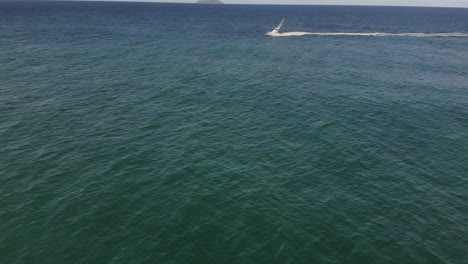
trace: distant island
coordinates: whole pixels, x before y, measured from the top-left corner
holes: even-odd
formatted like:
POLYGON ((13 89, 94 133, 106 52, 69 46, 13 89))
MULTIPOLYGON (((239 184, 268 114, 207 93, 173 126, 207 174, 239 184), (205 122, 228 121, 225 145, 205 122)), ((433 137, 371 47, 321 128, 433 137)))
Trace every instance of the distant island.
POLYGON ((200 0, 196 3, 203 4, 224 4, 224 3, 218 0, 200 0))

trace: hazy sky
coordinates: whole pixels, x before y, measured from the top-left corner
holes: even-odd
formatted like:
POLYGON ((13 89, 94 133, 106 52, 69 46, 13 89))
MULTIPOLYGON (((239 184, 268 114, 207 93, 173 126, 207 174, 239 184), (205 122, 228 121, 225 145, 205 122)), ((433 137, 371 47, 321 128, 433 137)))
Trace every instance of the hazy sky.
MULTIPOLYGON (((463 7, 468 7, 468 0, 255 0, 251 1, 245 0, 221 0, 225 3, 230 4, 309 4, 332 5, 381 5, 414 6, 440 6, 463 7)), ((170 2, 179 3, 196 2, 196 0, 165 0, 161 1, 153 0, 117 0, 121 1, 148 2, 170 2)), ((105 0, 108 1, 118 1, 116 0, 105 0)))

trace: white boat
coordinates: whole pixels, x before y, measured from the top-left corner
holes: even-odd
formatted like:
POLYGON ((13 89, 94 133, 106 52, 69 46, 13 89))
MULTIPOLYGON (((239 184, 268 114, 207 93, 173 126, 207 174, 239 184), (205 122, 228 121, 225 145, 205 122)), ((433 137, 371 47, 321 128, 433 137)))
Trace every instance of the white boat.
POLYGON ((286 19, 282 19, 282 20, 279 25, 270 32, 267 32, 266 35, 273 36, 278 36, 282 34, 279 31, 283 25, 286 19))

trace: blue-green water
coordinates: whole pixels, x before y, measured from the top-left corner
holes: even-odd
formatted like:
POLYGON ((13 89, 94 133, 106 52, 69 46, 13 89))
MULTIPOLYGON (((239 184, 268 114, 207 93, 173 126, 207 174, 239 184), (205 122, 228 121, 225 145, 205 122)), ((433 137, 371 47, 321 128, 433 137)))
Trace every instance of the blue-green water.
POLYGON ((6 3, 0 3, 0 263, 342 263, 468 263, 468 37, 348 36, 312 36, 273 38, 263 35, 286 16, 285 31, 423 33, 468 32, 468 9, 298 6, 203 6, 179 4, 82 3, 6 3))

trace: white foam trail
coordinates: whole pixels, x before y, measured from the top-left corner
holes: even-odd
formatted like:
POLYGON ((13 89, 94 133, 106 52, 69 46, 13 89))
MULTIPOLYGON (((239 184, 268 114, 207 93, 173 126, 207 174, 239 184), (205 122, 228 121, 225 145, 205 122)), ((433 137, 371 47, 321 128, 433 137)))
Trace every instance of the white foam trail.
POLYGON ((399 36, 422 37, 468 37, 468 33, 455 32, 449 33, 385 33, 381 32, 363 33, 359 33, 337 32, 285 32, 279 33, 269 32, 266 34, 275 37, 298 36, 310 35, 327 36, 399 36))

